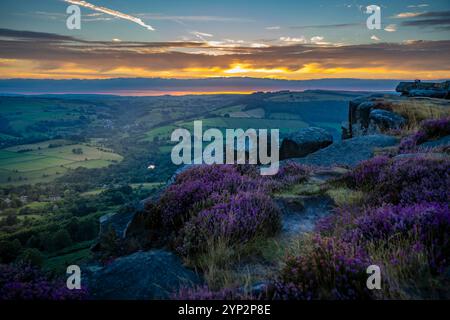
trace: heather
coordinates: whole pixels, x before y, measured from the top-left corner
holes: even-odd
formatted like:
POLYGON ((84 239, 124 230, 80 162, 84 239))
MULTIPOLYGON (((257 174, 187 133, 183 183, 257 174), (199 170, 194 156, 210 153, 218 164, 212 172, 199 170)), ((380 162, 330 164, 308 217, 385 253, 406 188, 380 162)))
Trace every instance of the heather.
POLYGON ((366 211, 364 215, 358 217, 354 223, 354 227, 343 236, 346 241, 361 244, 366 244, 370 242, 386 241, 398 235, 406 237, 410 237, 416 240, 415 246, 427 252, 430 260, 428 262, 432 270, 438 271, 442 271, 448 266, 450 255, 450 212, 448 204, 432 203, 423 203, 405 206, 397 205, 388 205, 378 208, 366 211))
POLYGON ((37 268, 27 264, 19 264, 0 265, 0 300, 77 300, 85 298, 87 295, 86 289, 78 290, 71 290, 67 289, 65 278, 59 279, 53 278, 47 275, 37 268))
POLYGON ((281 270, 279 278, 275 283, 275 298, 282 299, 299 299, 304 300, 327 299, 357 299, 370 298, 370 293, 365 285, 367 277, 365 272, 368 265, 370 264, 367 256, 362 249, 340 240, 330 237, 322 237, 318 235, 313 238, 309 249, 301 255, 287 257, 284 268, 281 270))
POLYGON ((367 192, 369 202, 373 205, 386 203, 401 204, 415 203, 427 201, 430 202, 448 202, 449 198, 450 172, 450 160, 446 159, 437 159, 421 157, 409 158, 398 158, 390 159, 386 157, 376 157, 362 163, 353 170, 346 178, 346 184, 350 187, 367 192))
POLYGON ((229 245, 236 243, 246 242, 257 236, 270 236, 275 234, 280 228, 280 211, 269 196, 260 192, 246 192, 232 195, 225 203, 219 203, 208 209, 203 210, 196 216, 187 222, 182 231, 182 235, 183 241, 182 246, 179 250, 185 254, 190 253, 194 250, 201 250, 202 246, 206 244, 208 239, 227 239, 229 245))
POLYGON ((173 184, 168 187, 157 202, 148 206, 146 212, 147 234, 157 238, 163 238, 181 254, 185 256, 199 254, 206 250, 207 241, 217 239, 225 239, 231 245, 238 243, 244 243, 258 236, 272 236, 280 230, 280 211, 270 196, 272 192, 288 186, 305 180, 309 173, 308 169, 301 165, 293 163, 286 163, 275 176, 260 176, 255 166, 245 165, 200 165, 189 168, 177 176, 173 184))
POLYGON ((450 117, 446 117, 438 119, 432 119, 426 120, 421 122, 419 130, 415 133, 404 138, 401 142, 399 148, 400 153, 405 153, 414 152, 418 150, 421 144, 427 141, 434 140, 438 139, 445 136, 450 135, 450 117))
MULTIPOLYGON (((288 256, 284 262, 284 266, 277 275, 275 281, 275 298, 287 299, 381 299, 400 298, 404 299, 433 297, 438 298, 448 298, 448 273, 450 269, 450 221, 449 198, 450 161, 446 158, 439 159, 419 155, 410 158, 378 156, 361 163, 340 179, 331 184, 331 188, 326 193, 336 200, 336 206, 333 214, 321 219, 317 224, 310 244, 302 244, 302 250, 288 256), (365 288, 366 268, 373 264, 380 266, 382 273, 382 291, 368 292, 365 288)), ((428 136, 436 137, 445 127, 442 120, 434 120, 421 124, 428 136)))

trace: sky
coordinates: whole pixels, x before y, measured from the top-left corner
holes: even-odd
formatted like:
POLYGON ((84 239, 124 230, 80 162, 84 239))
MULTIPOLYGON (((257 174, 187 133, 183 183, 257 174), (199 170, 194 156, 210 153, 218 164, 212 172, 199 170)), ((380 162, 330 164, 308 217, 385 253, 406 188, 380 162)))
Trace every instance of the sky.
POLYGON ((0 78, 69 79, 98 79, 124 77, 200 78, 236 76, 298 80, 328 78, 398 79, 450 79, 450 0, 408 0, 367 2, 348 0, 311 1, 293 0, 260 1, 170 0, 159 1, 127 0, 91 0, 87 1, 69 0, 1 0, 0 5, 0 78), (368 5, 378 5, 381 9, 381 29, 369 30, 366 25, 368 5), (69 5, 77 5, 81 10, 81 29, 67 29, 66 22, 69 16, 65 11, 69 5))

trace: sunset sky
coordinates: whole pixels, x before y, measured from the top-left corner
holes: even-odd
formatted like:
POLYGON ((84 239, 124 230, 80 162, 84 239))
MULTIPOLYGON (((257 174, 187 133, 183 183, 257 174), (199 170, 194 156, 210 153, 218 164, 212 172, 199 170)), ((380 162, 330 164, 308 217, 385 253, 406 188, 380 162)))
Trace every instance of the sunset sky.
POLYGON ((0 5, 0 78, 94 79, 99 78, 133 77, 194 78, 247 76, 251 77, 289 79, 350 78, 381 79, 450 79, 450 0, 421 1, 411 0, 363 2, 350 0, 314 1, 287 0, 267 1, 233 1, 185 1, 92 0, 88 1, 38 0, 1 0, 0 5), (366 26, 366 5, 377 4, 382 8, 382 30, 369 30, 366 26), (69 30, 66 26, 66 8, 72 4, 80 5, 82 17, 81 30, 69 30))

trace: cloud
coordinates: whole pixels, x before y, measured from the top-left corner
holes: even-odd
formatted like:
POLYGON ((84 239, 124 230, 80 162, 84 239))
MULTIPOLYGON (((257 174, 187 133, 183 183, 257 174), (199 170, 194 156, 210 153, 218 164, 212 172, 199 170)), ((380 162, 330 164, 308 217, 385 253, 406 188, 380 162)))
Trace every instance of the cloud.
POLYGON ((194 31, 192 32, 191 33, 197 36, 206 37, 213 37, 213 35, 208 33, 194 31))
POLYGON ((130 15, 114 10, 104 7, 94 5, 85 1, 71 0, 63 0, 66 2, 72 4, 81 6, 96 11, 110 15, 114 17, 115 17, 133 22, 147 29, 148 30, 153 31, 155 30, 152 26, 145 23, 140 18, 130 15))
POLYGON ((318 25, 306 25, 296 26, 292 26, 289 28, 296 29, 306 29, 317 28, 321 29, 336 28, 346 28, 356 26, 360 26, 365 24, 361 23, 340 23, 342 24, 338 24, 318 25))
POLYGON ((305 38, 303 36, 299 38, 295 37, 287 37, 283 36, 278 39, 283 42, 294 43, 305 43, 307 42, 305 38))
POLYGON ((411 8, 418 8, 427 7, 430 5, 426 4, 421 4, 417 5, 409 5, 406 7, 411 8))
POLYGON ((388 32, 393 32, 397 31, 397 29, 396 24, 390 24, 388 25, 383 29, 388 32))
POLYGON ((408 27, 433 27, 439 29, 450 30, 450 11, 436 11, 432 12, 427 12, 421 13, 417 15, 411 20, 403 21, 401 25, 408 27))
POLYGON ((209 38, 213 37, 213 35, 208 33, 195 31, 191 31, 193 32, 189 32, 199 39, 204 42, 205 42, 209 41, 204 38, 209 38))
POLYGON ((60 35, 52 33, 48 33, 31 31, 26 31, 7 29, 0 29, 0 37, 13 38, 26 40, 30 40, 37 39, 35 40, 56 41, 76 41, 80 42, 81 40, 70 36, 60 35))
POLYGON ((381 39, 375 35, 372 35, 370 39, 376 41, 380 41, 381 39))
POLYGON ((267 30, 279 30, 282 28, 279 26, 270 26, 265 28, 267 30))
MULTIPOLYGON (((138 42, 90 41, 54 34, 0 29, 0 61, 8 61, 7 66, 0 66, 1 78, 22 77, 72 78, 143 77, 184 77, 188 78, 197 77, 227 76, 231 70, 239 75, 240 70, 248 76, 257 76, 299 79, 333 77, 351 77, 372 78, 381 77, 424 78, 431 77, 450 78, 450 56, 441 53, 450 51, 450 41, 414 41, 402 43, 385 43, 377 42, 370 44, 333 46, 299 42, 288 45, 252 46, 245 43, 233 43, 233 47, 223 41, 217 43, 197 41, 159 42, 138 42), (210 54, 217 52, 223 55, 210 54)), ((317 35, 315 41, 323 42, 323 37, 317 35)))
POLYGON ((182 16, 168 15, 149 13, 141 13, 135 15, 144 19, 157 20, 167 20, 171 21, 200 22, 250 22, 254 20, 243 18, 233 17, 211 16, 182 16))
POLYGON ((311 43, 319 45, 330 45, 331 43, 324 41, 324 37, 322 36, 313 36, 312 38, 311 36, 311 40, 310 38, 311 43))
POLYGON ((320 42, 324 40, 324 37, 320 36, 315 36, 311 38, 311 42, 315 43, 320 42))
POLYGON ((410 18, 419 16, 424 13, 422 13, 405 12, 401 13, 400 13, 394 16, 396 18, 410 18))

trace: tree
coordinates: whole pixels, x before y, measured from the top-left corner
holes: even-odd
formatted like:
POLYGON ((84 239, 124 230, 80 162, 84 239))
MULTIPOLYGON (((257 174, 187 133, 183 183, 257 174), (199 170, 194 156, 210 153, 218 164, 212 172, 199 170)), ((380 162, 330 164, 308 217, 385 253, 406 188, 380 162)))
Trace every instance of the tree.
POLYGON ((40 242, 39 238, 35 235, 33 235, 27 240, 26 245, 26 247, 31 248, 39 248, 40 246, 40 242))
POLYGON ((8 216, 4 219, 3 224, 7 226, 13 226, 17 224, 18 223, 18 219, 16 214, 8 214, 8 216))
POLYGON ((83 154, 83 152, 82 148, 74 148, 73 150, 72 148, 72 153, 79 155, 83 154))
POLYGON ((43 261, 43 257, 41 253, 38 249, 32 248, 28 248, 23 251, 23 252, 18 258, 19 262, 24 262, 34 266, 38 266, 38 267, 42 266, 43 261))
POLYGON ((18 239, 16 239, 12 241, 6 241, 8 240, 2 241, 0 243, 0 261, 3 263, 10 263, 14 261, 20 254, 22 249, 22 245, 18 239))
POLYGON ((59 229, 52 237, 52 249, 55 250, 59 250, 69 246, 72 245, 72 240, 70 236, 70 235, 66 229, 59 229))

